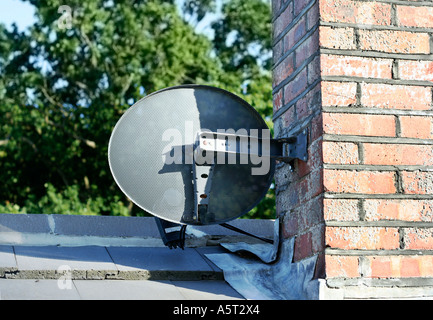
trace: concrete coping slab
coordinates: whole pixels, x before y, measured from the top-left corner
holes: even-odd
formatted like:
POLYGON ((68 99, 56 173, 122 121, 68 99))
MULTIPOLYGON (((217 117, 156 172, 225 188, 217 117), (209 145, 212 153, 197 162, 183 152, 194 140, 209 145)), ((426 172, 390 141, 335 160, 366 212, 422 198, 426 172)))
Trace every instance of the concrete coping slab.
POLYGON ((73 247, 51 246, 0 246, 0 279, 59 279, 67 275, 70 279, 81 280, 184 280, 192 281, 205 280, 223 280, 222 271, 204 256, 209 252, 220 253, 224 251, 221 247, 199 248, 185 248, 185 250, 173 250, 163 247, 112 247, 90 246, 73 247))

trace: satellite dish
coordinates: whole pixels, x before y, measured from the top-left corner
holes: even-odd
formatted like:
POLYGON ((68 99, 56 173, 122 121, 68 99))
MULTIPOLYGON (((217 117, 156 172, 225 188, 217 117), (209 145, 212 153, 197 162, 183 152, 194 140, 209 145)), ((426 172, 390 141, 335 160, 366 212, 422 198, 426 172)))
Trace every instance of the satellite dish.
POLYGON ((110 169, 115 180, 122 191, 138 206, 147 212, 162 220, 184 225, 197 225, 222 224, 245 214, 257 205, 271 185, 277 159, 287 161, 297 158, 306 159, 306 133, 301 134, 302 139, 292 137, 278 140, 271 139, 267 125, 255 109, 239 97, 222 89, 200 85, 185 85, 164 89, 149 95, 137 102, 126 111, 115 126, 110 139, 108 153, 110 169))

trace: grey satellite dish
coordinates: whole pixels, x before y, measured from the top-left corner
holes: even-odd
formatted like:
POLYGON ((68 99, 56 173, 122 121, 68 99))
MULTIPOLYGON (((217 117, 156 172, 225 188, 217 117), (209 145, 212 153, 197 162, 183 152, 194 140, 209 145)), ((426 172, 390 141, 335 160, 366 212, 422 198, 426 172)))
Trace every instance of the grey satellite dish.
POLYGON ((149 95, 137 102, 126 111, 115 126, 110 139, 108 153, 110 169, 115 180, 122 191, 139 207, 163 221, 171 223, 166 225, 197 225, 222 224, 243 215, 255 207, 266 193, 271 184, 275 168, 276 160, 290 161, 296 158, 306 160, 306 134, 277 140, 271 139, 267 125, 255 109, 239 97, 222 89, 200 85, 186 85, 164 89, 149 95))

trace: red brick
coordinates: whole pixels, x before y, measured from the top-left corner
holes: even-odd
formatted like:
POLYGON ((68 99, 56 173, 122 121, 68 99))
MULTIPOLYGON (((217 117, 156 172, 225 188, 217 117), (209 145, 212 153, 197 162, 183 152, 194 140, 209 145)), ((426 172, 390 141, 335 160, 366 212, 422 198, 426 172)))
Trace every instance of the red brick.
POLYGON ((404 232, 403 241, 404 249, 411 250, 433 250, 433 228, 404 228, 404 232))
POLYGON ((322 89, 322 106, 347 106, 354 105, 356 102, 357 84, 353 82, 328 82, 324 81, 321 83, 322 89))
POLYGON ((415 86, 393 85, 381 84, 373 84, 363 83, 361 86, 362 95, 361 99, 361 103, 363 106, 390 109, 421 110, 429 110, 432 102, 432 97, 431 88, 427 87, 415 86))
POLYGON ((307 69, 305 68, 298 74, 297 74, 295 78, 287 84, 284 88, 284 100, 285 104, 289 103, 290 102, 302 93, 307 87, 307 69))
POLYGON ((370 273, 369 277, 375 278, 379 278, 383 277, 384 278, 391 277, 396 274, 393 270, 391 262, 393 258, 395 259, 395 257, 387 257, 389 256, 385 257, 367 257, 368 260, 369 258, 370 266, 370 273))
POLYGON ((320 26, 320 46, 326 48, 339 49, 354 50, 356 49, 354 29, 352 28, 335 28, 324 26, 320 26))
POLYGON ((369 261, 370 273, 366 275, 367 277, 378 278, 390 278, 413 277, 429 277, 433 276, 433 256, 368 256, 365 258, 369 261))
POLYGON ((409 80, 416 80, 429 81, 433 82, 433 61, 420 61, 404 60, 400 60, 398 66, 399 64, 399 75, 400 79, 409 80))
POLYGON ((364 203, 365 219, 367 221, 393 220, 406 221, 433 222, 433 200, 411 200, 403 199, 405 200, 391 199, 366 199, 364 203))
POLYGON ((323 144, 323 162, 331 164, 358 164, 359 160, 358 145, 353 143, 341 142, 334 142, 324 141, 323 144))
POLYGON ((362 50, 371 50, 390 53, 397 53, 414 54, 418 53, 427 54, 430 52, 430 43, 429 45, 430 38, 427 33, 416 33, 403 31, 389 30, 375 30, 359 29, 359 42, 362 50))
POLYGON ((291 2, 287 7, 276 19, 273 26, 274 28, 273 32, 274 38, 278 37, 285 28, 293 21, 293 17, 292 12, 293 2, 291 2))
POLYGON ((403 189, 406 194, 433 194, 433 172, 411 171, 403 171, 401 173, 403 185, 403 189))
POLYGON ((325 244, 333 248, 348 250, 356 249, 373 250, 390 250, 399 248, 399 236, 397 228, 375 227, 328 227, 326 229, 326 240, 325 244))
POLYGON ((322 20, 328 22, 334 22, 353 23, 371 25, 390 25, 391 21, 391 4, 380 3, 371 1, 372 2, 344 0, 320 0, 320 15, 322 20))
POLYGON ((371 194, 392 194, 396 192, 395 183, 395 176, 394 172, 363 171, 337 170, 333 170, 325 169, 323 179, 325 192, 352 193, 371 194))
POLYGON ((429 28, 433 28, 433 7, 422 6, 418 7, 406 6, 397 6, 397 20, 399 26, 416 27, 429 28))
POLYGON ((420 278, 421 277, 433 277, 433 255, 426 255, 424 256, 418 256, 412 257, 415 259, 419 261, 420 278))
POLYGON ((274 87, 278 86, 281 82, 287 78, 293 73, 294 69, 294 55, 292 54, 288 56, 275 67, 273 71, 273 87, 274 87))
POLYGON ((394 116, 388 115, 378 115, 356 114, 326 113, 323 113, 323 126, 324 132, 329 134, 348 135, 373 136, 382 136, 393 137, 396 135, 395 120, 394 116))
POLYGON ((359 217, 358 200, 346 199, 324 199, 324 217, 325 221, 359 221, 359 217))
POLYGON ((402 137, 424 139, 433 139, 433 118, 428 116, 400 116, 400 120, 401 134, 402 137))
POLYGON ((327 278, 333 278, 337 277, 352 278, 360 277, 359 268, 359 258, 356 256, 342 256, 326 255, 325 259, 326 267, 326 274, 327 278))
POLYGON ((433 146, 429 145, 396 144, 382 144, 366 143, 363 145, 364 149, 364 164, 381 165, 433 165, 433 146))
POLYGON ((417 277, 421 276, 419 265, 419 261, 417 259, 411 258, 407 258, 402 257, 401 262, 401 271, 400 276, 403 277, 417 277))
POLYGON ((392 60, 388 59, 357 57, 333 55, 321 55, 321 70, 323 76, 345 76, 369 78, 375 78, 392 79, 392 60))

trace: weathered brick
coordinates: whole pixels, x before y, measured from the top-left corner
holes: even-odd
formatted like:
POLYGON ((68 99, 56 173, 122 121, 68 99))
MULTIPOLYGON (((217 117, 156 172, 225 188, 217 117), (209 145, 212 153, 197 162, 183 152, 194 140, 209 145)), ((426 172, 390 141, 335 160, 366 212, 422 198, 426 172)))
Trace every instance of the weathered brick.
POLYGON ((304 8, 308 5, 311 0, 297 0, 295 1, 294 2, 294 16, 298 16, 304 8))
POLYGON ((363 145, 364 151, 364 164, 381 165, 433 165, 433 146, 431 145, 396 144, 384 144, 366 143, 363 145))
POLYGON ((287 84, 284 88, 284 100, 285 104, 289 103, 303 92, 307 87, 307 69, 305 68, 298 74, 297 74, 295 78, 287 84))
POLYGON ((308 158, 307 162, 303 161, 297 161, 297 167, 296 167, 299 177, 302 177, 317 169, 321 168, 321 167, 323 163, 322 158, 322 139, 318 139, 314 141, 308 146, 308 158))
MULTIPOLYGON (((322 195, 317 197, 313 197, 309 199, 305 199, 304 203, 296 209, 299 213, 298 212, 299 222, 299 230, 302 232, 309 230, 311 232, 312 232, 314 243, 321 240, 316 239, 316 231, 313 231, 313 229, 320 225, 324 224, 323 215, 323 199, 322 195)), ((318 243, 313 246, 317 248, 318 243)))
POLYGON ((433 117, 425 116, 399 116, 400 123, 401 135, 402 137, 424 139, 433 139, 433 117))
POLYGON ((310 9, 307 13, 307 29, 309 30, 313 28, 319 21, 319 1, 316 1, 316 2, 310 9))
POLYGON ((433 172, 413 171, 404 171, 400 173, 402 178, 403 189, 406 194, 433 194, 433 172))
POLYGON ((374 250, 390 250, 399 248, 399 234, 397 228, 387 227, 328 227, 326 229, 326 233, 325 244, 333 248, 349 250, 355 249, 374 250))
POLYGON ((294 261, 298 261, 303 259, 312 255, 312 236, 310 232, 309 232, 298 235, 295 240, 294 251, 294 258, 293 256, 294 261))
POLYGON ((348 76, 352 77, 375 78, 392 79, 392 59, 386 59, 358 57, 333 55, 323 55, 321 57, 321 71, 323 76, 348 76))
POLYGON ((429 28, 433 28, 433 7, 422 6, 418 7, 408 6, 397 6, 397 20, 399 26, 416 27, 429 28))
POLYGON ((322 136, 323 132, 323 118, 322 114, 319 114, 315 116, 311 121, 310 137, 311 141, 313 141, 320 138, 322 136))
POLYGON ((314 112, 314 110, 320 109, 321 104, 320 103, 320 99, 321 93, 320 88, 320 84, 317 84, 314 88, 309 91, 305 96, 297 101, 296 106, 296 111, 298 120, 300 121, 310 115, 314 112))
POLYGON ((290 2, 286 8, 276 19, 273 26, 273 32, 274 38, 277 38, 283 31, 293 20, 293 16, 292 12, 293 8, 293 2, 290 2))
POLYGON ((348 199, 324 199, 324 217, 325 221, 359 221, 359 217, 358 200, 348 199))
POLYGON ((298 212, 296 211, 290 211, 292 212, 287 212, 284 216, 282 230, 282 235, 284 239, 292 238, 292 237, 297 235, 299 230, 299 226, 298 219, 299 221, 298 212))
POLYGON ((312 239, 313 249, 316 251, 323 247, 323 237, 321 240, 319 234, 317 234, 323 224, 323 197, 319 196, 301 200, 297 197, 298 193, 296 192, 293 193, 293 198, 286 197, 291 194, 286 192, 285 192, 283 197, 287 199, 286 200, 282 207, 286 207, 287 211, 283 220, 282 230, 283 230, 283 238, 289 238, 301 233, 311 232, 313 236, 312 239))
POLYGON ((282 116, 284 125, 287 128, 289 128, 295 125, 296 123, 296 119, 295 106, 291 106, 290 108, 286 110, 282 116))
POLYGON ((433 222, 433 200, 411 200, 403 199, 405 200, 395 199, 366 199, 364 203, 365 219, 367 221, 393 220, 406 221, 433 222))
POLYGON ((295 51, 296 63, 296 68, 300 67, 301 63, 302 64, 309 58, 319 50, 319 33, 317 29, 313 34, 308 37, 295 51))
POLYGON ((323 106, 347 106, 354 105, 356 102, 357 84, 353 82, 332 82, 322 81, 321 85, 322 87, 322 102, 323 106))
POLYGON ((327 278, 333 278, 337 277, 352 278, 360 277, 359 268, 359 257, 355 256, 344 256, 326 255, 325 259, 326 269, 326 274, 327 278))
POLYGON ((282 57, 284 48, 283 42, 284 41, 280 40, 273 46, 273 60, 274 64, 276 64, 278 60, 282 57))
POLYGON ((358 145, 353 143, 341 142, 335 142, 323 141, 323 162, 331 164, 358 164, 359 160, 358 145))
POLYGON ((325 169, 323 173, 323 180, 325 192, 352 193, 369 194, 392 194, 396 192, 395 181, 395 176, 394 172, 365 171, 335 170, 325 169))
POLYGON ((323 128, 324 132, 329 134, 348 135, 373 136, 383 136, 392 137, 396 135, 395 120, 394 116, 386 115, 353 114, 331 113, 323 113, 323 128))
POLYGON ((433 228, 404 228, 403 237, 403 245, 404 249, 411 250, 433 250, 433 228))
MULTIPOLYGON (((322 169, 318 169, 311 172, 307 175, 301 178, 302 177, 297 176, 297 172, 289 173, 288 171, 285 175, 287 180, 285 182, 286 186, 279 194, 279 199, 283 199, 279 205, 282 212, 292 210, 300 204, 304 204, 324 192, 323 191, 323 174, 322 169)), ((276 181, 284 183, 285 178, 284 181, 281 177, 276 177, 276 181)))
POLYGON ((316 80, 320 79, 320 57, 318 54, 307 66, 307 74, 308 72, 307 79, 309 85, 313 84, 316 80))
POLYGON ((308 176, 302 180, 301 181, 302 191, 300 194, 300 201, 307 201, 318 195, 323 192, 323 170, 320 168, 318 169, 310 172, 308 176))
POLYGON ((373 107, 391 109, 422 110, 429 110, 432 102, 432 97, 431 88, 427 87, 415 86, 393 85, 382 84, 362 83, 361 88, 362 95, 361 98, 361 104, 368 107, 373 107))
POLYGON ((371 25, 390 25, 391 21, 391 4, 381 3, 371 1, 371 2, 344 0, 320 0, 320 15, 323 21, 332 22, 353 23, 371 25))
POLYGON ((392 53, 399 53, 414 54, 419 53, 426 54, 430 52, 430 43, 429 45, 430 38, 427 33, 416 33, 404 31, 388 30, 373 30, 361 29, 359 32, 359 42, 362 50, 371 50, 392 53))
POLYGON ((283 0, 272 0, 272 13, 274 17, 280 9, 283 2, 283 0))
POLYGON ((284 52, 286 52, 293 48, 294 45, 299 42, 299 41, 306 33, 306 18, 302 17, 287 33, 284 37, 284 52))
POLYGON ((420 61, 404 60, 400 60, 398 64, 399 68, 399 75, 400 79, 409 80, 416 80, 429 81, 433 82, 433 61, 420 61))
POLYGON ((285 58, 274 68, 273 73, 273 87, 274 87, 278 86, 281 82, 287 78, 293 73, 294 69, 294 55, 292 54, 285 58))
POLYGON ((283 91, 281 88, 277 93, 273 95, 273 109, 274 113, 280 109, 283 105, 283 91))
POLYGON ((320 46, 326 48, 353 50, 356 49, 354 29, 352 28, 336 28, 325 26, 320 26, 320 46))

